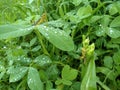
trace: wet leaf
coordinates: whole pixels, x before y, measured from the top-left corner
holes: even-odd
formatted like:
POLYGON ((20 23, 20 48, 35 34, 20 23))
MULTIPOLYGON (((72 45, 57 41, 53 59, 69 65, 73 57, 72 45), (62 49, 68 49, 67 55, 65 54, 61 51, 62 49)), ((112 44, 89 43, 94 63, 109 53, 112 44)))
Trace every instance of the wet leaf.
POLYGON ((54 45, 58 48, 65 51, 70 51, 74 49, 74 44, 72 39, 65 31, 51 27, 43 26, 45 25, 40 25, 38 28, 41 34, 47 39, 54 45))
POLYGON ((0 25, 0 40, 3 39, 13 38, 23 36, 28 34, 31 33, 34 27, 32 25, 31 27, 23 25, 11 25, 7 24, 9 25, 0 25))
POLYGON ((29 67, 28 78, 27 79, 27 83, 30 89, 31 90, 43 90, 43 82, 42 84, 39 74, 39 72, 37 71, 38 70, 32 67, 29 67))
POLYGON ((106 29, 106 34, 112 38, 116 38, 120 37, 120 31, 114 28, 108 28, 110 29, 106 29))
POLYGON ((51 63, 52 62, 50 58, 48 56, 44 55, 39 55, 41 56, 36 57, 34 61, 38 66, 42 67, 46 65, 51 63))
POLYGON ((27 72, 28 68, 26 67, 21 67, 23 66, 20 67, 12 68, 10 72, 10 76, 9 81, 11 82, 15 82, 19 80, 24 77, 24 76, 27 72))
POLYGON ((108 28, 104 28, 101 24, 99 28, 96 32, 96 35, 99 36, 104 36, 105 34, 105 30, 108 28))

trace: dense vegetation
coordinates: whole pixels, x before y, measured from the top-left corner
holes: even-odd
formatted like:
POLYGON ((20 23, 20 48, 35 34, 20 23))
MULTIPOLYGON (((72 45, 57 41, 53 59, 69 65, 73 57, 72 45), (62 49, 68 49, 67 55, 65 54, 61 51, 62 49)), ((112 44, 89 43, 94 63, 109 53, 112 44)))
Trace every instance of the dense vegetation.
POLYGON ((0 3, 0 65, 0 90, 120 90, 120 28, 120 0, 1 0, 0 3))

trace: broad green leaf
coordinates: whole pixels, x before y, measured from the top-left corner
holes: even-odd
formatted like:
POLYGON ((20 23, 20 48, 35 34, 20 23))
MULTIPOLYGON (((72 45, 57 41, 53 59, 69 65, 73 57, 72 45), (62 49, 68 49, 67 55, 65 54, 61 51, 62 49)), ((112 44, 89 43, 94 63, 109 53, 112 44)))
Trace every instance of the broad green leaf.
POLYGON ((120 16, 118 16, 111 22, 110 27, 120 27, 120 16))
POLYGON ((101 24, 104 28, 107 27, 108 27, 110 20, 110 15, 103 15, 101 19, 101 24))
POLYGON ((31 33, 34 27, 33 26, 29 27, 31 26, 19 25, 13 25, 7 24, 9 25, 0 25, 0 40, 3 39, 13 38, 23 36, 28 34, 31 33))
POLYGON ((115 73, 113 73, 113 70, 108 69, 110 68, 102 67, 97 67, 96 70, 97 73, 101 72, 103 74, 107 76, 110 80, 114 80, 115 78, 115 73))
POLYGON ((93 60, 91 59, 88 66, 86 73, 82 81, 81 86, 81 90, 97 90, 96 83, 96 76, 95 63, 93 58, 93 60))
POLYGON ((120 43, 120 38, 114 38, 116 39, 113 38, 112 37, 111 42, 119 45, 120 43))
POLYGON ((28 78, 27 79, 27 83, 30 89, 31 90, 43 90, 43 84, 41 80, 40 79, 39 72, 37 71, 38 70, 32 67, 29 67, 28 78))
POLYGON ((96 31, 96 35, 99 36, 104 36, 105 34, 105 32, 107 28, 106 28, 101 25, 100 25, 99 29, 96 31))
POLYGON ((47 39, 54 45, 58 48, 65 51, 70 51, 74 49, 74 44, 72 38, 67 34, 66 33, 66 32, 59 29, 54 28, 52 27, 48 27, 43 25, 39 25, 41 26, 38 26, 38 28, 41 34, 47 39))
POLYGON ((118 51, 118 52, 114 54, 113 59, 116 65, 120 65, 120 51, 118 51))
POLYGON ((65 85, 71 85, 73 83, 71 81, 64 79, 62 79, 62 83, 65 85))
POLYGON ((62 79, 60 79, 58 78, 55 82, 56 85, 60 85, 62 83, 62 79))
POLYGON ((56 80, 58 76, 59 72, 58 67, 57 69, 56 63, 55 65, 51 65, 51 66, 47 68, 46 72, 49 79, 52 80, 56 80))
POLYGON ((57 20, 51 21, 50 21, 45 24, 47 24, 51 26, 59 28, 59 27, 63 27, 66 23, 64 20, 60 19, 57 20))
POLYGON ((63 69, 62 70, 62 79, 70 80, 74 80, 77 76, 78 72, 76 69, 69 68, 71 67, 69 65, 65 65, 63 69))
POLYGON ((114 28, 108 28, 110 29, 106 29, 106 34, 112 38, 116 38, 120 37, 120 31, 114 28))
POLYGON ((76 6, 77 6, 83 1, 81 0, 72 0, 71 2, 76 6))
POLYGON ((118 12, 117 8, 115 4, 112 4, 108 6, 110 7, 109 11, 110 15, 113 15, 117 13, 118 12))
POLYGON ((44 55, 39 55, 41 56, 36 57, 34 61, 38 66, 42 67, 46 65, 51 63, 52 62, 50 58, 48 56, 44 55))
POLYGON ((104 59, 104 65, 109 68, 112 69, 113 65, 113 62, 112 57, 109 56, 105 56, 104 59))
POLYGON ((90 16, 92 12, 92 7, 89 5, 85 6, 87 7, 83 7, 79 8, 79 9, 77 13, 78 16, 80 20, 86 18, 90 16))
POLYGON ((23 66, 19 67, 13 68, 12 69, 10 72, 10 76, 9 81, 11 82, 15 82, 19 80, 24 77, 24 76, 27 72, 28 68, 26 67, 21 67, 23 66))
POLYGON ((90 23, 94 23, 101 19, 102 17, 98 15, 94 15, 96 16, 92 16, 90 20, 90 23))

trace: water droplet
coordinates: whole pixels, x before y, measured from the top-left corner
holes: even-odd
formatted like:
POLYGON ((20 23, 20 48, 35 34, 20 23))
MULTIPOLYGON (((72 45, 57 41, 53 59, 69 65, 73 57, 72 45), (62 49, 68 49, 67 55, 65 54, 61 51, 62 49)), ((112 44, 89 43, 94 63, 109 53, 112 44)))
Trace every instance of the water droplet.
POLYGON ((58 31, 55 31, 55 35, 57 32, 58 31))
POLYGON ((43 26, 43 28, 48 28, 45 26, 43 26))
POLYGON ((100 24, 99 26, 101 27, 103 25, 100 24))
POLYGON ((3 48, 6 49, 8 47, 4 46, 3 48))
POLYGON ((110 34, 114 33, 113 32, 113 31, 110 27, 110 34))

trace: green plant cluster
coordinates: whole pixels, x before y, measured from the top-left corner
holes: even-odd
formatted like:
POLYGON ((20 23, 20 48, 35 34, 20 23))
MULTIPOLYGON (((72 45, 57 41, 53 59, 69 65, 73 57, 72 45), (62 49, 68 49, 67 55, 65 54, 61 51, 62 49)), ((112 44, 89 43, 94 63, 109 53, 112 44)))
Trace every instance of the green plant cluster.
POLYGON ((120 90, 120 0, 1 0, 0 3, 0 65, 0 90, 120 90))

